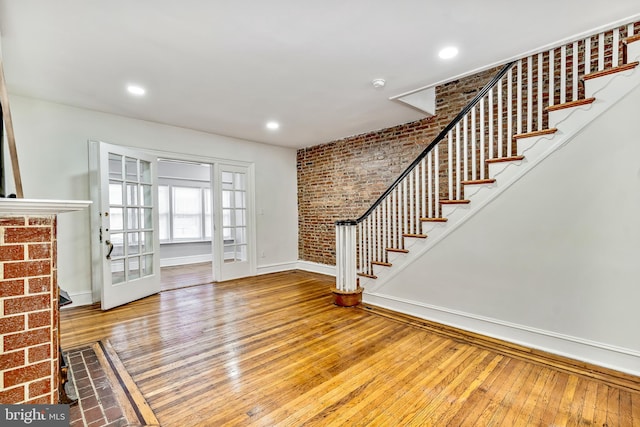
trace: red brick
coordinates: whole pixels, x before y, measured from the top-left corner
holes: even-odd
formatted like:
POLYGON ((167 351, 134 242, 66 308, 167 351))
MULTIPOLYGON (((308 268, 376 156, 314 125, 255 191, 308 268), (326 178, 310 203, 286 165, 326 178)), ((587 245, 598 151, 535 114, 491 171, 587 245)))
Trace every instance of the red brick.
POLYGON ((52 217, 31 217, 29 218, 28 219, 28 225, 32 226, 37 225, 43 225, 48 226, 52 225, 52 217))
POLYGON ((4 311, 5 315, 24 313, 41 310, 48 309, 51 307, 51 297, 48 293, 43 295, 28 296, 5 299, 4 304, 4 311))
POLYGON ((9 389, 5 389, 0 391, 0 402, 3 404, 11 404, 22 403, 25 398, 25 386, 16 387, 9 389))
POLYGON ((24 245, 4 245, 0 247, 0 261, 15 261, 24 260, 25 258, 24 245))
POLYGON ((43 378, 50 377, 52 372, 50 361, 43 362, 15 369, 4 372, 4 386, 9 387, 43 378))
MULTIPOLYGON (((0 354, 0 370, 6 370, 11 369, 25 365, 25 352, 26 351, 22 350, 12 352, 0 354)), ((0 399, 0 403, 2 402, 0 399)))
POLYGON ((0 318, 0 334, 7 334, 22 331, 25 329, 25 315, 19 315, 17 316, 13 316, 0 318))
POLYGON ((42 345, 28 348, 28 363, 34 363, 43 360, 47 359, 51 359, 51 344, 47 343, 42 345))
MULTIPOLYGON (((51 278, 47 276, 43 277, 29 278, 28 281, 28 290, 30 294, 41 293, 46 292, 50 292, 51 288, 51 278)), ((55 301, 55 296, 54 299, 55 301)))
POLYGON ((51 248, 51 243, 43 243, 39 244, 28 244, 28 259, 34 260, 35 259, 47 259, 51 258, 52 253, 51 248))
POLYGON ((33 399, 35 397, 41 396, 45 394, 51 393, 51 380, 47 378, 43 380, 37 381, 29 384, 29 398, 33 399))
POLYGON ((46 396, 41 396, 34 399, 27 400, 27 401, 23 403, 33 405, 38 404, 49 404, 56 403, 52 399, 52 395, 48 395, 46 396))
POLYGON ((19 333, 4 336, 4 351, 10 351, 29 347, 45 343, 49 343, 51 340, 51 328, 43 328, 41 329, 31 330, 19 333))
POLYGON ((26 220, 24 217, 6 218, 6 217, 0 219, 0 227, 15 226, 23 226, 26 224, 26 220))
POLYGON ((4 264, 4 279, 39 276, 51 274, 51 263, 48 259, 47 261, 36 261, 14 262, 8 262, 4 264))
POLYGON ((51 242, 52 232, 51 227, 24 227, 20 228, 16 227, 7 227, 5 230, 5 243, 19 243, 42 242, 51 242))
POLYGON ((38 397, 42 395, 51 393, 51 379, 44 379, 39 381, 35 382, 29 384, 28 388, 29 392, 29 398, 34 398, 38 397))
POLYGON ((0 297, 7 297, 20 295, 24 295, 25 293, 24 280, 18 279, 19 280, 14 280, 0 281, 0 297))
POLYGON ((46 310, 48 311, 44 311, 28 313, 28 328, 33 329, 52 325, 52 314, 50 310, 46 310))

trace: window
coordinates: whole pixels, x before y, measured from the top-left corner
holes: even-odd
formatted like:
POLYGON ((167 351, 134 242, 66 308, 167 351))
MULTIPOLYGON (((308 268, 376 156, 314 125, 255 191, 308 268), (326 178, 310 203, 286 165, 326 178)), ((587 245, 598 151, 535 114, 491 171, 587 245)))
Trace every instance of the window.
POLYGON ((158 189, 159 213, 159 233, 160 241, 164 243, 186 241, 211 240, 211 201, 210 188, 184 185, 159 185, 158 189))

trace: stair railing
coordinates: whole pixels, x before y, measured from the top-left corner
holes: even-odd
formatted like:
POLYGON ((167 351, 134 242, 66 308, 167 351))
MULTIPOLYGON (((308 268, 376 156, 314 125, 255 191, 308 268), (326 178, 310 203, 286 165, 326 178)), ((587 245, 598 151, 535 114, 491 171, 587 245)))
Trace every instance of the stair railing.
POLYGON ((388 252, 407 252, 404 245, 405 238, 426 238, 421 229, 424 222, 446 220, 441 217, 441 205, 469 203, 464 198, 464 186, 492 182, 488 175, 488 164, 522 159, 517 153, 516 140, 524 136, 553 132, 547 128, 547 111, 572 103, 580 102, 584 97, 583 79, 587 76, 622 65, 626 59, 621 40, 640 32, 640 21, 623 25, 540 52, 507 64, 436 137, 411 164, 360 218, 336 221, 336 288, 341 291, 355 291, 358 287, 357 275, 374 278, 373 265, 389 266, 388 252))

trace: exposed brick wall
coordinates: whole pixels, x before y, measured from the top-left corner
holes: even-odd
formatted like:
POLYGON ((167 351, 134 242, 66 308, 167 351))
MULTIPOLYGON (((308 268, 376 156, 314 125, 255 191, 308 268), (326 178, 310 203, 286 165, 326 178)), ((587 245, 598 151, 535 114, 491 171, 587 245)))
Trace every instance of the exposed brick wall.
POLYGON ((341 219, 355 219, 364 213, 371 205, 417 156, 499 70, 496 68, 436 87, 436 114, 429 118, 308 148, 297 150, 297 161, 299 225, 299 259, 335 266, 335 221, 341 219))
POLYGON ((54 404, 58 402, 58 294, 55 253, 56 241, 56 217, 48 216, 13 216, 0 218, 0 403, 54 404))

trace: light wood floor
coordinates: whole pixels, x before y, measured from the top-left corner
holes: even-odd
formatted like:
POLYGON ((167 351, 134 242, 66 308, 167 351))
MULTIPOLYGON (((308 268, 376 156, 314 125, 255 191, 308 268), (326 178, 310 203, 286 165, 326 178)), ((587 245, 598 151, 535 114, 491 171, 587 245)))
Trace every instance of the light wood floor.
POLYGON ((185 288, 166 292, 102 313, 96 306, 63 310, 61 327, 63 349, 107 337, 163 426, 360 426, 468 426, 640 426, 640 394, 493 352, 356 308, 333 307, 329 290, 334 279, 306 272, 285 272, 247 279, 185 288))
POLYGON ((181 266, 161 267, 161 290, 164 291, 202 284, 210 283, 213 281, 212 262, 207 262, 203 263, 200 263, 181 266))

